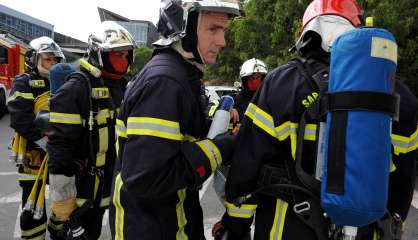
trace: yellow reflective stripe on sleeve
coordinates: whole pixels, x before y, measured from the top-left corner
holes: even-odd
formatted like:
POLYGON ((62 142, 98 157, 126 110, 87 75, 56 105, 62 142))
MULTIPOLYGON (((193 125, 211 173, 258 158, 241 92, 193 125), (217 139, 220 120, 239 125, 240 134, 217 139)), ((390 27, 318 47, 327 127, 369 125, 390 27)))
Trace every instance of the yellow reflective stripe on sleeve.
POLYGON ((213 142, 209 140, 205 140, 201 141, 195 142, 201 149, 209 160, 210 162, 212 172, 213 172, 220 166, 222 162, 222 158, 221 154, 219 150, 213 142))
POLYGON ((249 117, 253 122, 256 125, 270 135, 275 138, 277 138, 277 134, 274 127, 273 117, 263 110, 252 103, 250 103, 245 113, 245 115, 249 117))
POLYGON ((13 101, 17 98, 20 97, 27 100, 34 100, 34 97, 32 93, 25 93, 17 91, 15 91, 12 96, 11 95, 8 99, 9 102, 13 101))
POLYGON ((124 209, 121 203, 120 198, 121 189, 123 185, 123 182, 119 173, 116 177, 115 181, 114 190, 113 200, 113 204, 115 208, 115 240, 123 240, 124 238, 124 209))
POLYGON ((96 166, 99 167, 104 166, 106 161, 106 154, 108 149, 109 139, 109 134, 108 127, 106 127, 98 129, 99 137, 99 149, 96 155, 96 166))
MULTIPOLYGON (((283 141, 287 139, 290 135, 291 149, 291 153, 294 160, 296 155, 297 135, 297 131, 298 125, 299 124, 288 121, 283 123, 279 126, 274 129, 277 133, 277 137, 279 141, 283 141)), ((309 133, 311 131, 313 127, 311 126, 314 124, 307 124, 308 129, 309 133)), ((306 133, 304 137, 308 137, 306 135, 306 133)))
POLYGON ((170 121, 162 119, 146 117, 129 117, 127 123, 127 135, 145 135, 163 138, 173 140, 181 141, 184 137, 180 131, 180 127, 178 122, 170 121))
POLYGON ((284 221, 285 223, 286 214, 288 206, 288 203, 280 199, 277 199, 276 203, 275 214, 273 225, 270 232, 270 240, 282 240, 283 235, 284 221))
POLYGON ((398 155, 401 153, 405 154, 412 151, 416 150, 418 147, 418 128, 411 136, 407 137, 399 135, 393 134, 391 136, 392 142, 392 146, 393 144, 395 154, 398 155))
POLYGON ((116 127, 115 125, 116 132, 119 137, 127 138, 127 130, 125 125, 123 121, 119 119, 117 119, 116 122, 116 127))
POLYGON ((50 122, 56 123, 69 124, 82 124, 82 119, 80 114, 59 113, 57 113, 59 112, 50 112, 50 122))
POLYGON ((317 124, 306 124, 305 127, 304 140, 316 141, 316 134, 317 128, 317 124))
POLYGON ((26 237, 33 235, 42 231, 45 231, 47 226, 47 224, 45 223, 43 224, 38 226, 32 229, 28 230, 21 230, 21 236, 26 237))
POLYGON ((187 223, 187 220, 185 214, 184 207, 184 203, 186 196, 186 189, 182 189, 178 191, 177 192, 179 200, 176 206, 177 219, 178 225, 178 230, 176 236, 176 240, 188 240, 188 236, 186 234, 184 230, 187 223))
POLYGON ((252 204, 243 204, 239 207, 234 205, 234 204, 226 202, 224 202, 224 206, 226 207, 228 215, 232 217, 241 218, 251 218, 255 213, 257 206, 258 205, 252 204))

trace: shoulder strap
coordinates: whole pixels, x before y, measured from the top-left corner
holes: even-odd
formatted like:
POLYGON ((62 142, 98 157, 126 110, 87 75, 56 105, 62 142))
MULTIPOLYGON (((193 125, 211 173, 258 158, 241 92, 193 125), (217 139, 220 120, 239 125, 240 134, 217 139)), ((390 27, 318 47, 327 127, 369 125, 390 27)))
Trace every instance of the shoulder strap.
MULTIPOLYGON (((321 106, 322 98, 326 95, 328 84, 327 78, 329 69, 328 66, 312 58, 306 59, 302 57, 297 57, 291 60, 291 61, 298 69, 307 81, 307 83, 313 92, 314 91, 319 92, 319 98, 304 111, 300 120, 297 132, 297 138, 295 166, 296 176, 304 186, 316 195, 319 195, 321 187, 320 183, 315 177, 308 173, 303 169, 302 162, 304 160, 303 149, 305 130, 307 118, 319 120, 321 117, 321 106)), ((319 127, 318 125, 316 135, 318 138, 319 127)))

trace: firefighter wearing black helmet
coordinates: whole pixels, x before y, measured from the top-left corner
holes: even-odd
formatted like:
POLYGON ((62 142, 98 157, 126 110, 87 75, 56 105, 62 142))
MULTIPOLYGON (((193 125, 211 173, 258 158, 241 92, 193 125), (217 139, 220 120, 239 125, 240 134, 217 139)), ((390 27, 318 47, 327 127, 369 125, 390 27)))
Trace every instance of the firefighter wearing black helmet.
POLYGON ((198 189, 228 156, 231 152, 224 150, 226 144, 230 144, 230 139, 222 138, 211 140, 205 138, 208 128, 201 100, 201 80, 204 66, 215 63, 218 53, 226 45, 224 35, 230 18, 240 14, 238 1, 224 0, 182 1, 164 0, 161 5, 158 29, 164 38, 155 43, 156 49, 153 57, 131 83, 126 91, 124 101, 117 122, 117 130, 119 146, 119 156, 116 168, 112 197, 112 204, 110 214, 110 222, 113 239, 136 239, 151 240, 185 239, 196 240, 205 239, 204 234, 202 210, 199 201, 198 189))
MULTIPOLYGON (((256 212, 254 239, 339 239, 341 233, 328 228, 328 222, 324 217, 318 201, 310 201, 311 197, 305 185, 300 182, 297 176, 295 162, 298 147, 297 133, 302 114, 317 98, 322 84, 315 90, 310 83, 327 83, 330 52, 333 41, 342 34, 362 25, 361 10, 356 0, 313 0, 305 12, 303 20, 303 31, 295 47, 300 53, 300 57, 271 71, 266 77, 263 84, 254 97, 246 112, 239 133, 226 186, 226 196, 231 206, 240 207, 241 211, 231 211, 234 215, 241 214, 242 221, 238 222, 224 217, 222 227, 238 237, 245 235, 252 221, 246 221, 256 212), (281 184, 282 188, 262 188, 273 183, 281 184), (328 237, 328 230, 336 234, 328 237), (293 188, 283 188, 283 186, 293 186, 293 188), (259 192, 253 195, 258 188, 259 192)), ((402 223, 406 218, 412 197, 415 179, 415 161, 417 154, 417 119, 418 101, 401 81, 397 81, 395 89, 401 96, 400 122, 393 122, 392 138, 394 170, 390 176, 388 215, 377 223, 359 230, 356 239, 401 239, 402 223)), ((317 128, 317 119, 307 123, 303 140, 303 156, 307 159, 306 163, 314 162, 316 151, 315 145, 316 139, 315 131, 309 131, 317 128)))

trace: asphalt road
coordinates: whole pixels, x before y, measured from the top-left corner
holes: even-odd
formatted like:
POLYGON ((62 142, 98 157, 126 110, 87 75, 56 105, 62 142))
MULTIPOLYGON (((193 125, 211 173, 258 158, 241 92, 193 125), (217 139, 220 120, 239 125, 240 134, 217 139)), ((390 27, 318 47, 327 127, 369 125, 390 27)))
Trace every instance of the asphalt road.
MULTIPOLYGON (((10 240, 19 239, 19 228, 18 215, 20 211, 20 189, 17 183, 17 177, 16 170, 13 163, 9 162, 7 159, 9 153, 7 147, 10 141, 13 132, 9 127, 9 115, 7 115, 0 120, 0 160, 0 187, 0 240, 10 240)), ((219 202, 212 188, 211 184, 206 184, 201 191, 201 202, 203 207, 204 215, 205 233, 208 240, 212 238, 210 232, 211 227, 219 220, 223 212, 223 208, 219 202)), ((416 190, 409 216, 406 222, 406 229, 403 240, 418 240, 418 193, 416 190)), ((106 215, 103 224, 104 225, 101 240, 106 240, 111 239, 107 222, 107 217, 106 215)))

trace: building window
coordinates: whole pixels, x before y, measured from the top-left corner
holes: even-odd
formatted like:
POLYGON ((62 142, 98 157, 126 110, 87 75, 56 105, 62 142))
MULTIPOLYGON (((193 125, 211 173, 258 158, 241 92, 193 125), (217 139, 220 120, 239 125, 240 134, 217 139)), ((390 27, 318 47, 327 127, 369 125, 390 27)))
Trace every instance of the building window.
POLYGON ((6 23, 6 15, 1 13, 0 14, 0 23, 4 23, 2 24, 6 23))

